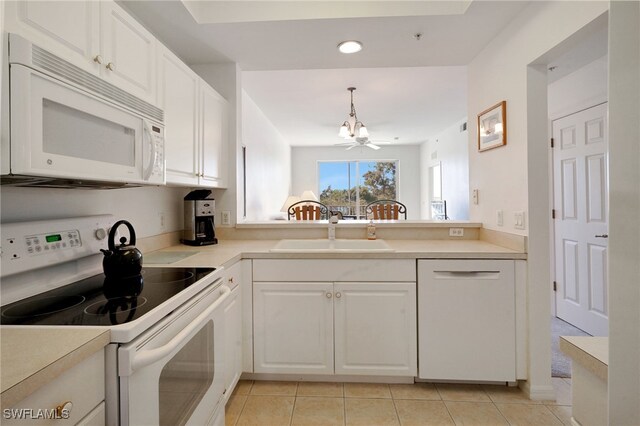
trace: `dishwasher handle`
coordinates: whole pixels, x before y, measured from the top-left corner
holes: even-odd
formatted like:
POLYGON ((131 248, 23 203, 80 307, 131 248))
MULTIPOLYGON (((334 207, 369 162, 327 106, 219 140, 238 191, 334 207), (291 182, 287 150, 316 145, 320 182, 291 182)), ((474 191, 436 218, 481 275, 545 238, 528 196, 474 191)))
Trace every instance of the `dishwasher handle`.
POLYGON ((134 352, 130 360, 129 375, 134 371, 143 367, 151 364, 163 358, 173 351, 200 329, 202 325, 207 319, 220 305, 224 303, 231 293, 230 287, 222 285, 220 291, 221 297, 193 320, 190 324, 173 337, 169 342, 162 346, 154 349, 145 350, 138 352, 134 352))
POLYGON ((434 278, 439 279, 459 279, 463 280, 468 279, 498 279, 500 276, 500 271, 488 271, 484 270, 482 271, 433 271, 434 278))

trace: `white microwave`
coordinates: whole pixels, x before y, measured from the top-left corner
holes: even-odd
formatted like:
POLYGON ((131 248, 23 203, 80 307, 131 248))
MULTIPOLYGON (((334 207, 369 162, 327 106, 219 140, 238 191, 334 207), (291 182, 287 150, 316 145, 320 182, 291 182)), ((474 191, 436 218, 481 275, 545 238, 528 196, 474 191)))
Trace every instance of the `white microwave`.
POLYGON ((3 137, 2 183, 16 185, 117 187, 127 185, 165 185, 164 132, 162 110, 75 66, 14 34, 9 34, 9 66, 10 110, 9 143, 3 137))

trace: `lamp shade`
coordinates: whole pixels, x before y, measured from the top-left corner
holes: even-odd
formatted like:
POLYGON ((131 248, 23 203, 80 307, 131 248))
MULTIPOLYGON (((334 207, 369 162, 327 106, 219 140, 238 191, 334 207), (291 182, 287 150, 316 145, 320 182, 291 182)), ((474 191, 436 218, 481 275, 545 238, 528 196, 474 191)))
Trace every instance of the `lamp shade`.
POLYGON ((358 131, 359 137, 369 137, 369 134, 367 129, 364 125, 360 125, 359 132, 358 131))
POLYGON ((300 197, 290 195, 286 200, 281 209, 281 212, 287 212, 290 206, 294 204, 299 201, 301 201, 300 197))
POLYGON ((340 127, 339 134, 340 137, 347 138, 349 135, 349 130, 347 124, 345 123, 340 127))
POLYGON ((302 199, 300 200, 309 200, 318 201, 318 199, 317 197, 312 190, 305 190, 302 194, 300 198, 302 199))

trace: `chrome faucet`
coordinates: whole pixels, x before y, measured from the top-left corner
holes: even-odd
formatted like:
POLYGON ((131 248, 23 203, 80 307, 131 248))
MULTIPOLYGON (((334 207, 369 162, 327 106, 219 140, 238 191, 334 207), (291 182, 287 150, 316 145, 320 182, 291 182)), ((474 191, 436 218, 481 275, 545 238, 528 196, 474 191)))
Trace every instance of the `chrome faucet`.
POLYGON ((335 240, 336 236, 336 224, 337 224, 339 220, 337 215, 333 215, 329 218, 328 233, 328 239, 331 240, 335 240))

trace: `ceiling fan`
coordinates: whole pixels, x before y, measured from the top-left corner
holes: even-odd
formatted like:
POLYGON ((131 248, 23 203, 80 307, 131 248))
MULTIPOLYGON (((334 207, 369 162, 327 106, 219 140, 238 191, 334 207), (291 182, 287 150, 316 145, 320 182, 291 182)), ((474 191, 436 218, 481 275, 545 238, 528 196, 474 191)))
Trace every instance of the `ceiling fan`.
MULTIPOLYGON (((364 124, 358 120, 353 100, 353 92, 357 89, 354 87, 350 87, 346 89, 350 92, 351 101, 350 106, 350 113, 348 118, 340 127, 339 135, 350 141, 344 143, 334 144, 337 146, 347 146, 347 150, 360 146, 361 147, 366 146, 377 151, 380 147, 372 142, 369 138, 369 134, 364 124)), ((377 143, 381 144, 389 142, 376 142, 377 143)))
POLYGON ((381 147, 377 145, 385 144, 389 144, 389 142, 376 141, 376 145, 367 137, 357 137, 349 142, 334 144, 337 146, 347 146, 346 151, 356 147, 363 147, 365 146, 378 151, 381 147))

